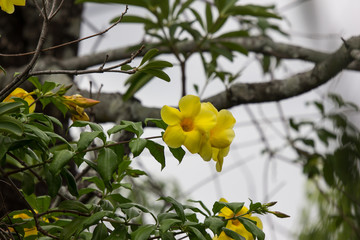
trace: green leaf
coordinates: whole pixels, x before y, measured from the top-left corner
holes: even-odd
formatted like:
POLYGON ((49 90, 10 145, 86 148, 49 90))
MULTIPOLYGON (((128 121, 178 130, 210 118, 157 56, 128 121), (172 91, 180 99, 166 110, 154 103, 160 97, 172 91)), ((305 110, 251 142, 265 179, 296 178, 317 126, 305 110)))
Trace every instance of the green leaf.
POLYGON ((143 150, 146 146, 147 144, 147 140, 145 139, 139 138, 135 138, 137 139, 132 139, 129 144, 130 149, 134 156, 135 157, 137 157, 143 150))
POLYGON ((62 240, 66 240, 71 239, 71 235, 72 236, 79 233, 83 230, 83 222, 87 219, 84 217, 78 217, 74 219, 69 223, 70 224, 65 225, 62 232, 61 231, 60 239, 62 240))
POLYGON ((188 227, 192 233, 194 233, 197 238, 197 239, 202 240, 207 240, 201 232, 200 230, 195 227, 191 226, 188 226, 188 227))
POLYGON ((123 120, 122 120, 119 125, 116 125, 107 131, 107 132, 109 136, 122 130, 125 130, 136 134, 138 138, 139 137, 143 134, 142 122, 134 122, 123 120))
POLYGON ((141 63, 140 63, 139 67, 141 66, 147 61, 151 59, 156 56, 159 51, 158 49, 154 48, 152 49, 151 49, 148 51, 146 53, 142 59, 141 63))
POLYGON ((116 194, 111 194, 106 196, 105 199, 109 200, 112 204, 114 206, 119 206, 117 205, 125 203, 129 203, 132 201, 129 199, 124 197, 120 194, 118 193, 114 193, 116 194))
POLYGON ((153 141, 149 140, 148 139, 146 143, 146 147, 150 152, 151 154, 155 159, 157 161, 161 164, 161 168, 162 170, 165 166, 165 161, 164 146, 161 145, 153 141))
POLYGON ((248 53, 247 49, 246 49, 239 44, 231 42, 226 42, 222 41, 219 43, 231 51, 236 51, 247 56, 248 54, 248 53))
POLYGON ((35 87, 36 88, 40 90, 41 90, 41 83, 39 81, 38 77, 33 76, 31 77, 30 77, 26 80, 32 83, 35 87))
POLYGON ((169 230, 171 227, 177 223, 181 223, 182 221, 178 219, 173 219, 169 218, 171 219, 163 219, 160 223, 160 228, 159 228, 161 232, 165 232, 169 230))
POLYGON ((79 195, 77 185, 75 178, 69 170, 65 168, 63 168, 61 172, 61 176, 66 180, 68 187, 69 193, 76 197, 80 196, 79 195))
POLYGON ((211 29, 210 28, 210 33, 216 33, 225 23, 228 19, 228 17, 225 17, 219 16, 216 20, 211 29))
POLYGON ((0 115, 2 115, 10 113, 17 111, 18 111, 19 108, 23 106, 23 103, 21 102, 0 102, 0 115))
POLYGON ((207 208, 205 204, 201 201, 189 199, 188 201, 190 202, 199 203, 202 208, 206 211, 208 216, 212 215, 211 214, 210 210, 207 208))
POLYGON ((146 208, 143 206, 139 204, 131 202, 127 203, 119 204, 118 207, 122 209, 129 209, 133 207, 140 209, 141 211, 145 213, 149 213, 157 223, 157 219, 155 215, 146 208))
POLYGON ((159 68, 161 69, 167 67, 173 67, 173 66, 170 62, 161 60, 153 60, 155 61, 151 61, 147 64, 141 68, 139 68, 139 71, 144 71, 148 69, 155 69, 159 68))
POLYGON ((51 173, 47 167, 46 166, 44 170, 45 172, 45 178, 47 185, 49 194, 52 198, 56 196, 61 186, 61 184, 62 180, 60 175, 55 175, 51 173))
POLYGON ((146 118, 144 122, 145 122, 145 125, 149 125, 148 123, 149 121, 155 124, 156 126, 156 127, 166 130, 166 129, 168 125, 161 119, 150 118, 146 118))
POLYGON ((111 216, 114 214, 110 211, 101 211, 99 212, 95 212, 97 213, 93 214, 89 217, 87 217, 83 223, 83 227, 84 229, 89 227, 93 225, 98 223, 101 219, 107 216, 111 216))
POLYGON ((22 190, 23 190, 25 194, 30 195, 33 193, 34 193, 35 187, 34 176, 31 174, 27 172, 24 172, 22 178, 22 190))
POLYGON ((36 197, 36 206, 37 206, 36 208, 39 213, 41 213, 46 212, 49 208, 51 203, 51 199, 50 196, 46 195, 44 195, 42 196, 36 197))
POLYGON ((4 116, 0 116, 0 132, 3 132, 16 135, 17 136, 22 136, 24 130, 23 125, 20 121, 16 119, 9 116, 3 115, 4 116))
POLYGON ((38 139, 39 140, 43 141, 46 145, 48 145, 51 139, 50 138, 45 132, 33 125, 27 124, 25 126, 24 124, 25 130, 25 132, 29 133, 33 133, 38 139))
POLYGON ((209 33, 213 25, 213 19, 212 15, 211 6, 208 2, 206 5, 205 13, 206 15, 207 30, 209 33))
POLYGON ((82 127, 89 126, 92 130, 93 131, 103 131, 103 130, 102 126, 96 123, 85 121, 75 121, 70 127, 70 128, 73 127, 82 127))
POLYGON ((169 147, 169 149, 172 154, 179 162, 180 164, 182 160, 185 155, 186 152, 180 147, 178 148, 173 148, 169 147))
POLYGON ((156 229, 156 227, 157 226, 148 224, 146 225, 140 226, 137 230, 131 233, 131 239, 134 240, 147 240, 150 236, 156 229))
POLYGON ((68 210, 72 210, 77 211, 83 213, 90 213, 90 211, 86 206, 86 205, 79 201, 71 200, 65 200, 61 202, 58 207, 60 209, 68 210))
POLYGON ((98 162, 97 167, 98 165, 98 171, 104 182, 107 182, 111 180, 113 174, 117 168, 118 164, 118 161, 117 156, 113 150, 108 148, 104 148, 100 150, 98 158, 98 162))
POLYGON ((226 221, 219 217, 207 217, 204 222, 205 226, 206 226, 215 234, 219 235, 222 229, 226 224, 226 221))
POLYGON ((223 228, 222 230, 224 231, 226 235, 230 237, 231 239, 238 240, 246 240, 246 238, 240 235, 236 232, 227 228, 223 228))
POLYGON ((169 1, 167 0, 157 0, 156 2, 160 8, 161 10, 161 16, 165 19, 167 19, 169 14, 169 1))
POLYGON ((99 223, 94 230, 93 235, 91 239, 92 240, 104 240, 107 236, 108 238, 108 230, 105 224, 103 223, 99 223))
POLYGON ((244 30, 240 30, 238 31, 234 31, 225 33, 217 37, 218 39, 225 38, 229 38, 244 37, 248 37, 249 35, 248 31, 244 30))
POLYGON ((237 16, 237 15, 244 16, 252 16, 257 17, 272 18, 281 19, 281 17, 274 13, 268 12, 266 7, 254 5, 244 5, 242 6, 234 6, 230 9, 228 11, 229 14, 237 16))
POLYGON ((90 177, 84 177, 82 178, 83 180, 95 183, 95 184, 99 189, 99 190, 103 191, 105 190, 105 186, 103 181, 99 178, 97 176, 94 176, 90 177))
POLYGON ((89 145, 93 142, 95 138, 99 137, 104 142, 106 141, 106 137, 103 131, 96 131, 92 132, 82 132, 78 141, 77 144, 78 151, 80 152, 84 150, 89 147, 89 145))
POLYGON ((264 240, 265 238, 265 233, 259 228, 256 225, 253 221, 247 218, 243 217, 237 217, 238 220, 244 225, 245 229, 251 233, 252 233, 253 237, 258 239, 259 240, 264 240))
POLYGON ((186 221, 186 218, 183 205, 174 199, 175 198, 169 197, 163 197, 159 198, 167 202, 172 204, 173 208, 174 208, 176 213, 183 223, 186 221))
MULTIPOLYGON (((124 23, 138 23, 145 24, 150 26, 157 27, 157 24, 152 21, 148 18, 144 18, 139 16, 133 15, 124 15, 122 18, 121 22, 124 23)), ((120 17, 117 17, 113 19, 112 18, 111 23, 114 23, 118 21, 120 17)))
POLYGON ((146 69, 144 70, 140 70, 140 71, 154 76, 164 80, 168 82, 172 81, 171 80, 170 78, 164 71, 156 69, 146 69))
POLYGON ((61 170, 71 159, 75 154, 74 152, 67 150, 60 150, 62 151, 57 151, 54 153, 54 157, 49 167, 50 172, 54 175, 58 175, 61 171, 61 170))
MULTIPOLYGON (((178 5, 182 7, 178 10, 178 11, 175 18, 178 18, 180 14, 181 14, 185 11, 183 10, 189 9, 189 6, 195 1, 193 0, 188 0, 185 2, 178 5)), ((196 13, 199 15, 197 12, 196 13)), ((190 9, 191 11, 191 8, 190 9)))
POLYGON ((54 89, 57 85, 55 82, 47 82, 47 81, 42 85, 41 89, 42 93, 46 93, 54 89))

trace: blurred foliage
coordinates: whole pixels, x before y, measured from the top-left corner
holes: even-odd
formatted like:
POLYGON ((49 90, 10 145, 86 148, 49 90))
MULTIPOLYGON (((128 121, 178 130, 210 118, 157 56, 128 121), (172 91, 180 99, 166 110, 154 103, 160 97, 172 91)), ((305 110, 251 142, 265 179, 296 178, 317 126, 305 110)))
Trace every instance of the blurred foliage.
POLYGON ((341 96, 334 94, 330 94, 326 100, 334 107, 327 111, 325 102, 315 101, 308 104, 314 105, 321 115, 321 121, 302 121, 296 122, 291 119, 290 124, 301 137, 296 138, 293 142, 293 148, 298 153, 298 157, 297 161, 302 163, 304 172, 308 177, 309 181, 308 194, 308 202, 304 210, 304 214, 302 224, 303 227, 298 238, 302 240, 309 239, 331 239, 335 240, 346 239, 360 239, 360 233, 360 131, 348 118, 348 116, 359 114, 359 108, 353 103, 344 101, 341 96), (302 130, 307 129, 305 135, 302 130))

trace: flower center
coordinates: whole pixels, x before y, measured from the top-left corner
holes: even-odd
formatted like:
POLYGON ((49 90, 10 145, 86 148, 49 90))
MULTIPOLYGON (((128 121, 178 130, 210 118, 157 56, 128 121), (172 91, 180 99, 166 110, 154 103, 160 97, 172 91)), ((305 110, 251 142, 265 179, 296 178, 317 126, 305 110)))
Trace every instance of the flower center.
POLYGON ((192 131, 194 127, 193 122, 193 120, 189 118, 186 118, 182 120, 180 126, 181 124, 182 129, 186 132, 192 131))

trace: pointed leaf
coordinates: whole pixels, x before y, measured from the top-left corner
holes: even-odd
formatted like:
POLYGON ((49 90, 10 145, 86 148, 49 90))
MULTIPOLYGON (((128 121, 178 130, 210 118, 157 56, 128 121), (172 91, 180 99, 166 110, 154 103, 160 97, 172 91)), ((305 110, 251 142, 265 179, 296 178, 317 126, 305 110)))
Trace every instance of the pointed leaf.
POLYGON ((101 149, 98 158, 98 162, 97 167, 98 165, 98 171, 104 182, 107 182, 111 180, 113 174, 117 168, 118 164, 118 161, 117 156, 113 150, 108 148, 103 148, 105 149, 101 149))
POLYGON ((146 139, 138 138, 134 139, 132 139, 129 144, 130 149, 134 156, 135 157, 137 157, 143 150, 146 147, 147 141, 146 139))
POLYGON ((54 156, 52 161, 50 164, 49 168, 50 172, 54 175, 58 175, 63 167, 68 163, 75 154, 74 152, 67 150, 66 150, 55 151, 54 156))
POLYGON ((139 67, 141 66, 147 61, 151 59, 155 56, 156 56, 159 51, 158 49, 154 48, 152 49, 151 49, 148 51, 147 52, 142 59, 141 63, 140 63, 139 67))
POLYGON ((153 157, 161 164, 161 168, 162 170, 165 166, 165 161, 164 146, 161 145, 153 141, 149 140, 147 140, 146 147, 150 152, 153 157))

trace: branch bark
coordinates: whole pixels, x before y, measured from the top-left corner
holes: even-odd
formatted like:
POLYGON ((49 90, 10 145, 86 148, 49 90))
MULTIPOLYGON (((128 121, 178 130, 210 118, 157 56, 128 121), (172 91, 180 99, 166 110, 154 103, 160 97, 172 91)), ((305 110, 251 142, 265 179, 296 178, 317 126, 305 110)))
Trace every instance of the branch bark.
MULTIPOLYGON (((239 44, 249 51, 277 57, 283 59, 297 59, 315 63, 319 63, 328 58, 331 54, 289 44, 275 42, 269 38, 263 37, 240 37, 238 38, 231 38, 223 39, 221 40, 239 44)), ((121 47, 119 48, 108 50, 94 54, 77 57, 75 57, 61 61, 60 64, 63 68, 68 70, 73 69, 85 69, 93 66, 102 64, 106 55, 108 58, 108 62, 126 59, 131 57, 133 50, 139 48, 139 44, 135 46, 121 47)), ((185 42, 187 43, 182 43, 177 46, 180 52, 190 52, 199 46, 194 42, 185 42)), ((360 61, 357 60, 350 63, 347 69, 352 70, 360 71, 360 61)), ((163 46, 157 47, 160 53, 171 53, 171 49, 163 46)), ((143 43, 147 47, 139 56, 143 56, 149 48, 155 45, 152 43, 143 43)), ((209 51, 210 48, 208 44, 204 44, 201 51, 209 51)))

